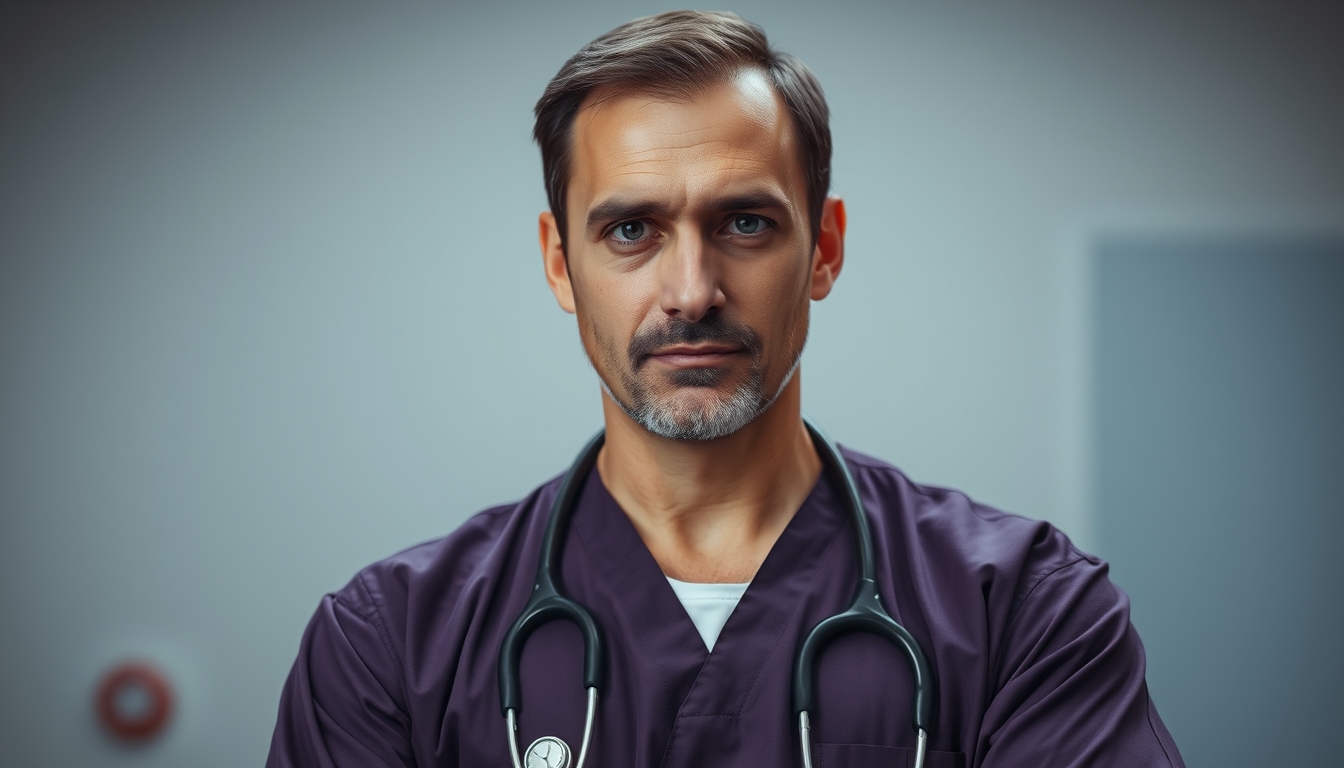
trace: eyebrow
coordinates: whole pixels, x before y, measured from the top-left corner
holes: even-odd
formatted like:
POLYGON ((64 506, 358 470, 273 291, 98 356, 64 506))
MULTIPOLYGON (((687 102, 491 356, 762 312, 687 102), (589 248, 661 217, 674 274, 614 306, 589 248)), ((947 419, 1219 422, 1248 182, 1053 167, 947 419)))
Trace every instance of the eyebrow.
MULTIPOLYGON (((658 202, 614 198, 603 202, 590 210, 586 218, 586 230, 591 234, 609 223, 652 216, 669 217, 670 207, 658 202)), ((709 210, 725 212, 729 211, 767 209, 785 210, 790 207, 786 199, 771 191, 758 191, 724 197, 713 200, 705 207, 709 210)))
POLYGON ((590 210, 586 219, 586 230, 591 234, 608 223, 619 221, 667 214, 670 210, 664 205, 650 201, 635 201, 616 198, 607 200, 590 210))

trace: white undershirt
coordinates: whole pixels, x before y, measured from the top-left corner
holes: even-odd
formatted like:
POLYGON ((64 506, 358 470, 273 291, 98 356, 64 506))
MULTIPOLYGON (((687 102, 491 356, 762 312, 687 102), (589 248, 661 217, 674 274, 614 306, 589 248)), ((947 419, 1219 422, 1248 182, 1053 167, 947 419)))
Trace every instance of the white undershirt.
POLYGON ((712 651, 719 635, 750 583, 698 583, 686 582, 667 577, 670 584, 702 638, 708 650, 712 651))

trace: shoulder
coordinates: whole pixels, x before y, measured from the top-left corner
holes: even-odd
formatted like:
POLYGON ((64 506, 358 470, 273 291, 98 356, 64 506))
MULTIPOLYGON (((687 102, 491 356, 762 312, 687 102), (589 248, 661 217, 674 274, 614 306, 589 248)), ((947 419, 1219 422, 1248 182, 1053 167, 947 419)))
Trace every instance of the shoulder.
POLYGON ((969 578, 984 587, 993 581, 994 591, 1008 599, 1010 610, 1015 610, 1044 580, 1066 578, 1085 571, 1106 570, 1106 563, 1078 549, 1064 533, 1048 522, 1010 513, 980 502, 958 490, 914 482, 897 467, 861 452, 842 450, 875 525, 905 545, 907 555, 921 561, 934 577, 954 582, 969 578))
POLYGON ((533 541, 560 480, 556 478, 538 487, 522 500, 485 509, 471 516, 451 534, 414 545, 357 571, 348 584, 328 597, 379 627, 393 647, 403 646, 412 626, 463 619, 474 604, 473 596, 486 592, 502 573, 519 560, 519 550, 533 541))

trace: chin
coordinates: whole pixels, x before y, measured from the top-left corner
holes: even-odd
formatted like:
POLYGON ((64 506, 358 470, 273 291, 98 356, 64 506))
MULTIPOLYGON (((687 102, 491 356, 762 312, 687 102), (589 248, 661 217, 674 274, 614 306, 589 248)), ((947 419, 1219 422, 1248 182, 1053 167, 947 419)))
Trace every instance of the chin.
POLYGON ((651 398, 629 405, 616 401, 628 415, 651 433, 670 439, 694 441, 707 441, 729 436, 747 425, 768 407, 758 388, 750 387, 739 387, 730 392, 707 390, 700 392, 682 391, 673 396, 651 398))

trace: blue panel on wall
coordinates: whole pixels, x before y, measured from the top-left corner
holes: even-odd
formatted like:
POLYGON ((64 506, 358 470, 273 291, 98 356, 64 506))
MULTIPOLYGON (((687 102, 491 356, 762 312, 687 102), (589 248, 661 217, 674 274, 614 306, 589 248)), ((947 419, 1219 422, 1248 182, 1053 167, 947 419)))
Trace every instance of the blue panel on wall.
POLYGON ((1133 621, 1148 647, 1148 680, 1155 701, 1190 766, 1339 765, 1337 734, 1344 721, 1344 597, 1344 558, 1338 553, 1344 540, 1344 241, 1115 239, 1101 243, 1096 264, 1096 476, 1101 554, 1113 563, 1113 578, 1133 597, 1133 621))

